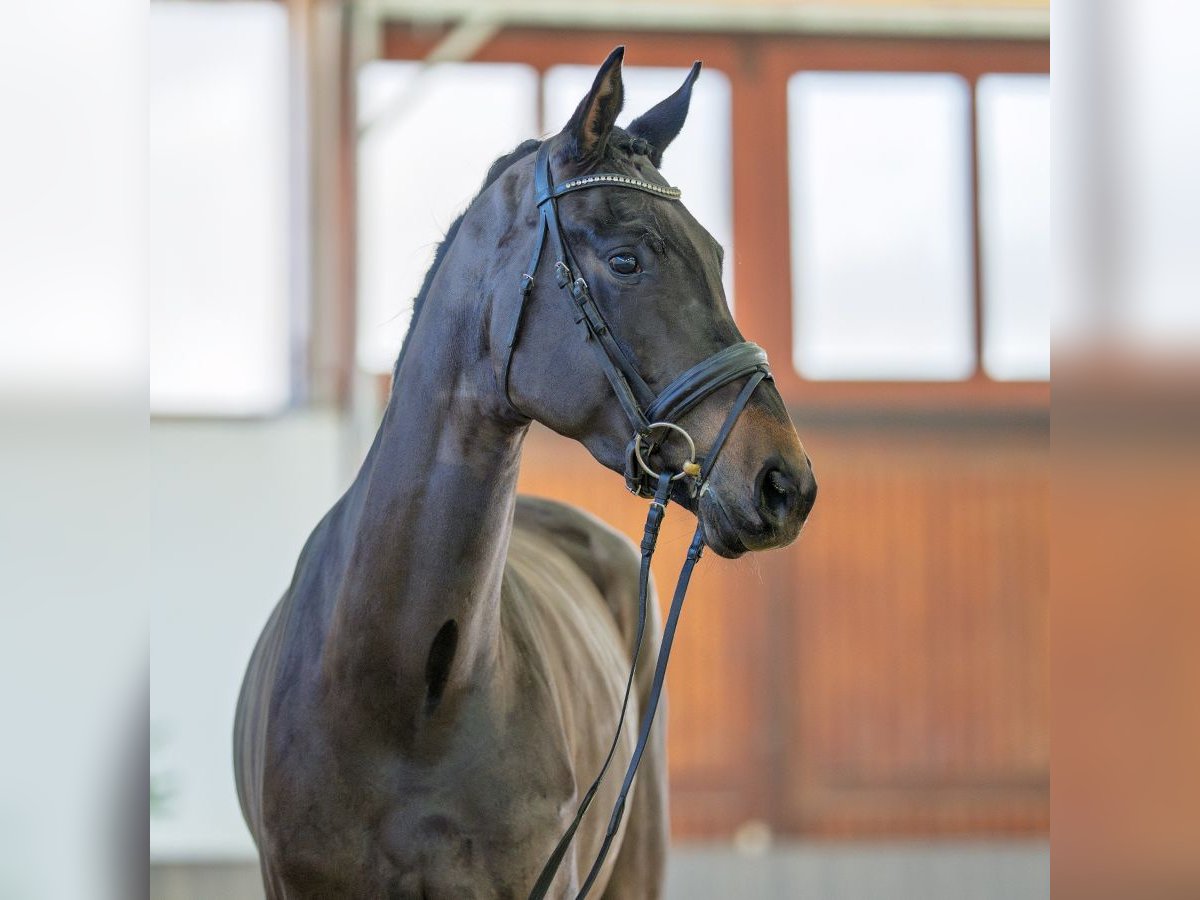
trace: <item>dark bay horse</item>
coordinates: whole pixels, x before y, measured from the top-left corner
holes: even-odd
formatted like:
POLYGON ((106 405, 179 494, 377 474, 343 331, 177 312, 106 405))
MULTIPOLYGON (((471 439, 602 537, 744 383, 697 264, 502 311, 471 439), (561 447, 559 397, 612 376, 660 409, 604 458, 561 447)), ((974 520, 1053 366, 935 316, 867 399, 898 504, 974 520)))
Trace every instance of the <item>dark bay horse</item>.
MULTIPOLYGON (((655 393, 696 364, 743 342, 722 294, 722 250, 669 191, 656 167, 685 120, 697 65, 681 89, 622 130, 614 126, 623 98, 620 49, 608 58, 564 131, 543 142, 529 141, 493 164, 481 191, 449 231, 424 282, 379 431, 352 486, 316 526, 253 654, 237 708, 233 751, 239 799, 260 854, 263 881, 269 898, 514 898, 526 896, 601 764, 615 728, 636 634, 639 554, 631 542, 578 509, 515 495, 522 441, 532 419, 582 443, 603 466, 625 472, 631 429, 601 359, 587 346, 598 341, 549 273, 553 258, 526 264, 542 237, 545 209, 535 199, 535 161, 561 181, 607 172, 608 182, 558 197, 556 224, 609 336, 655 393)), ((701 447, 724 446, 700 491, 675 497, 698 517, 703 543, 725 558, 786 544, 797 536, 816 495, 811 468, 776 389, 767 380, 741 394, 739 382, 714 388, 677 419, 701 447)), ((654 729, 617 839, 595 883, 597 896, 655 898, 661 893, 667 843, 666 762, 662 725, 654 729)), ((604 812, 584 818, 550 890, 553 896, 575 895, 604 836, 604 812)), ((684 451, 679 440, 650 447, 653 466, 682 472, 684 451)), ((635 722, 651 687, 649 666, 641 666, 634 685, 629 717, 635 722)), ((641 657, 653 661, 660 637, 654 599, 641 657)), ((613 766, 623 770, 635 746, 628 726, 616 744, 613 766)), ((611 778, 595 798, 603 812, 613 804, 618 782, 611 778)))

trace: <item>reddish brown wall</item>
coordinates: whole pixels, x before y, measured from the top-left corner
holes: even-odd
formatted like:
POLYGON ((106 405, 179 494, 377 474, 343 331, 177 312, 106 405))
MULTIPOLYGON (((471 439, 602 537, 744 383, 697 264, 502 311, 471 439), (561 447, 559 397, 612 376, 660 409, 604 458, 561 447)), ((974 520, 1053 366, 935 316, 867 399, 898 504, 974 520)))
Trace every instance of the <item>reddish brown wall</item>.
MULTIPOLYGON (((821 497, 800 542, 785 550, 732 562, 706 556, 693 583, 669 677, 669 731, 674 825, 679 836, 725 836, 747 820, 763 820, 780 831, 825 835, 967 834, 1041 832, 1048 826, 1047 431, 1041 425, 807 426, 798 424, 820 480, 821 497)), ((530 437, 522 478, 522 490, 576 502, 633 536, 639 534, 645 504, 624 493, 619 477, 603 470, 579 447, 540 430, 530 437)), ((694 521, 688 512, 672 509, 655 563, 655 577, 663 593, 673 585, 694 521)))

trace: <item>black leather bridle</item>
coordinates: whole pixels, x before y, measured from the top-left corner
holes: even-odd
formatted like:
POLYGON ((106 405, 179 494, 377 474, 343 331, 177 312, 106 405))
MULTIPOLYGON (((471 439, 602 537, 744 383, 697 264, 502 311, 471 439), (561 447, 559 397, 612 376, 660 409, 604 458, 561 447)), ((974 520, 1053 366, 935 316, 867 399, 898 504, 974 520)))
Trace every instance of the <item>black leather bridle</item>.
MULTIPOLYGON (((501 378, 506 397, 509 391, 509 373, 525 312, 548 236, 556 259, 553 268, 558 287, 568 290, 589 344, 596 348, 601 367, 634 431, 626 453, 625 479, 628 489, 639 496, 652 497, 641 548, 638 625, 618 725, 602 768, 578 806, 577 813, 547 861, 530 895, 531 900, 545 897, 570 844, 612 761, 622 731, 645 628, 650 562, 674 484, 682 480, 691 497, 698 497, 704 490, 719 453, 757 386, 771 376, 765 351, 751 342, 733 343, 685 371, 655 396, 611 331, 573 257, 562 230, 557 203, 559 197, 574 191, 603 187, 634 189, 671 201, 680 199, 681 190, 620 174, 589 174, 554 184, 550 163, 549 142, 542 142, 535 157, 535 199, 540 212, 538 235, 529 266, 521 278, 519 307, 512 326, 501 378), (692 437, 677 423, 680 418, 714 392, 742 378, 748 378, 707 453, 698 461, 692 437), (690 451, 677 473, 653 471, 645 459, 673 432, 683 436, 690 451)), ((623 816, 626 800, 646 746, 658 706, 680 611, 692 571, 705 546, 699 522, 677 584, 665 626, 651 690, 636 744, 600 850, 577 896, 585 898, 600 871, 623 816)))

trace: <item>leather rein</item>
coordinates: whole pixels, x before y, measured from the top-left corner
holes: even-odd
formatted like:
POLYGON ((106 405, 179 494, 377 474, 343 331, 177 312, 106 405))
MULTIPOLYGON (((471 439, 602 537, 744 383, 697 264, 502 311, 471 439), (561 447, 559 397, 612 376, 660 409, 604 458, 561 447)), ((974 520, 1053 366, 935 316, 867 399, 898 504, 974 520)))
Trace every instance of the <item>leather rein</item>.
MULTIPOLYGON (((525 312, 548 237, 555 260, 553 270, 558 287, 568 291, 587 341, 596 351, 601 367, 634 431, 626 453, 625 479, 628 489, 638 496, 652 498, 641 545, 638 622, 629 671, 616 732, 600 772, 580 802, 574 818, 549 857, 530 894, 530 900, 544 899, 582 820, 596 794, 614 756, 624 723, 645 630, 650 563, 674 485, 681 481, 691 497, 701 496, 721 449, 757 386, 771 376, 765 351, 751 341, 731 344, 682 373, 657 395, 642 378, 632 360, 616 340, 570 252, 561 225, 557 200, 568 192, 603 187, 635 189, 672 202, 680 198, 681 190, 625 175, 598 173, 553 183, 548 142, 542 142, 535 157, 535 199, 540 212, 538 236, 529 266, 520 281, 520 302, 507 345, 501 381, 507 398, 512 358, 525 312), (677 421, 715 391, 741 378, 747 378, 707 453, 698 461, 694 441, 677 421), (646 460, 672 434, 680 435, 688 447, 688 457, 677 472, 652 470, 646 460)), ((585 898, 599 874, 621 822, 627 800, 655 718, 680 612, 692 573, 704 547, 702 528, 698 522, 668 613, 647 706, 644 710, 635 749, 630 761, 599 852, 576 898, 585 898)))

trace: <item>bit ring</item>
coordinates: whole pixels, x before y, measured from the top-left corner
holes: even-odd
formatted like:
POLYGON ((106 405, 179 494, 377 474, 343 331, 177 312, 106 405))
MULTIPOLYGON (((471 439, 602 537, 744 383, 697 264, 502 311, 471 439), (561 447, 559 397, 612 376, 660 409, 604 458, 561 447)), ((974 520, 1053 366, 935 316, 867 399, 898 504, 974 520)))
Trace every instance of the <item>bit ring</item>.
POLYGON ((697 474, 696 453, 695 443, 687 431, 681 427, 671 422, 660 421, 652 423, 641 433, 636 436, 634 447, 636 460, 643 471, 654 479, 658 479, 661 475, 649 467, 642 455, 642 439, 655 429, 669 429, 681 435, 687 443, 689 454, 688 459, 683 463, 682 470, 671 477, 672 481, 697 474))

